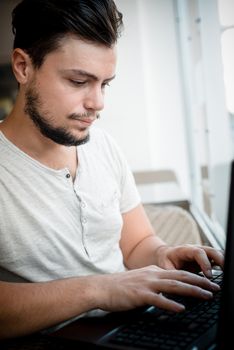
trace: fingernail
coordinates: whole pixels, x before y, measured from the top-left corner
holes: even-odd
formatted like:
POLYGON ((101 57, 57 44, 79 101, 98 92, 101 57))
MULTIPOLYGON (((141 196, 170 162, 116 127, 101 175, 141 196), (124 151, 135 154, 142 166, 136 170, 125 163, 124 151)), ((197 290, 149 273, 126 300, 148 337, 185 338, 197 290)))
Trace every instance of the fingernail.
POLYGON ((211 283, 211 287, 213 291, 219 291, 221 288, 218 284, 214 283, 211 283))
POLYGON ((182 304, 177 303, 176 307, 177 305, 177 310, 175 311, 182 312, 185 310, 185 306, 182 304))
POLYGON ((212 271, 213 270, 209 269, 207 270, 206 270, 205 274, 208 278, 212 278, 213 277, 212 272, 212 271))
POLYGON ((203 290, 202 293, 203 297, 207 299, 209 299, 213 297, 213 293, 209 291, 203 290))

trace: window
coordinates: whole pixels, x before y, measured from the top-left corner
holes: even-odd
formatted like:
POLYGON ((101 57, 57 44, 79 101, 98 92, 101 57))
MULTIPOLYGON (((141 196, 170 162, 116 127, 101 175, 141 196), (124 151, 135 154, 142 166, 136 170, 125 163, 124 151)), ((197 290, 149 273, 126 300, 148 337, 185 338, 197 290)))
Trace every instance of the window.
POLYGON ((223 69, 224 79, 226 98, 226 105, 230 120, 230 124, 232 137, 232 143, 233 155, 234 153, 234 100, 233 96, 234 86, 234 0, 219 0, 218 3, 220 23, 221 25, 221 45, 223 64, 223 69))
POLYGON ((234 16, 233 0, 220 0, 219 5, 223 8, 222 15, 228 14, 228 24, 226 21, 224 32, 224 24, 220 25, 220 6, 218 8, 218 1, 210 0, 203 1, 195 0, 176 0, 179 22, 178 38, 180 43, 181 63, 181 69, 184 89, 185 113, 187 128, 188 155, 190 160, 191 184, 191 209, 200 224, 204 223, 209 229, 207 234, 208 240, 214 246, 224 246, 225 236, 229 179, 229 165, 233 154, 232 149, 230 121, 229 115, 232 115, 233 98, 230 91, 234 92, 233 85, 233 43, 231 46, 229 41, 233 41, 231 14, 234 16))

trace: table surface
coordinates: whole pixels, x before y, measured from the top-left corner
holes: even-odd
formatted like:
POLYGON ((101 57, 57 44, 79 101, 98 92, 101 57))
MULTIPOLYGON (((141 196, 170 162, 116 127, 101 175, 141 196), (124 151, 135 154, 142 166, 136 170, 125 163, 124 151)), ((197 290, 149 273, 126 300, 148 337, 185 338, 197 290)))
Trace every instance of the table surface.
POLYGON ((82 350, 88 347, 88 349, 103 349, 103 347, 92 344, 85 344, 81 342, 58 338, 58 339, 46 336, 39 334, 28 336, 1 341, 0 342, 0 349, 3 350, 82 350))

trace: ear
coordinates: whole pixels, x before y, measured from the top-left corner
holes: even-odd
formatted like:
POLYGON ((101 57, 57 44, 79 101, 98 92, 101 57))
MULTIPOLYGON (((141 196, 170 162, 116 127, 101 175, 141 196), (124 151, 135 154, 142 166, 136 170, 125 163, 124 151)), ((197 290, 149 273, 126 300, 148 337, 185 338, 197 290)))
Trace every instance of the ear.
POLYGON ((29 79, 32 72, 33 67, 32 66, 31 60, 28 54, 24 51, 21 49, 17 48, 13 51, 12 58, 12 68, 15 76, 19 84, 26 84, 29 79))

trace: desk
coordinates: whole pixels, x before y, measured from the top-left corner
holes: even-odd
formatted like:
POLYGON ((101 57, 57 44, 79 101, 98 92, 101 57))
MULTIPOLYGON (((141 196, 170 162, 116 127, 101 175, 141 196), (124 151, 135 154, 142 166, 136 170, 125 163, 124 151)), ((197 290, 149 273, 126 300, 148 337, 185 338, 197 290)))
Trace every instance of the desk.
POLYGON ((69 339, 64 340, 60 338, 56 339, 48 336, 43 336, 39 334, 28 336, 23 337, 11 339, 3 341, 0 341, 0 349, 3 350, 83 350, 88 347, 89 350, 96 349, 103 349, 103 347, 95 345, 89 344, 88 345, 77 341, 67 340, 69 339))
POLYGON ((63 343, 59 343, 53 339, 51 339, 48 337, 36 334, 36 335, 27 336, 25 337, 17 338, 1 341, 0 342, 0 349, 3 350, 69 350, 71 349, 70 345, 68 348, 67 344, 63 343))

